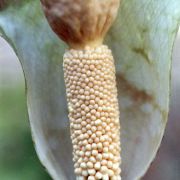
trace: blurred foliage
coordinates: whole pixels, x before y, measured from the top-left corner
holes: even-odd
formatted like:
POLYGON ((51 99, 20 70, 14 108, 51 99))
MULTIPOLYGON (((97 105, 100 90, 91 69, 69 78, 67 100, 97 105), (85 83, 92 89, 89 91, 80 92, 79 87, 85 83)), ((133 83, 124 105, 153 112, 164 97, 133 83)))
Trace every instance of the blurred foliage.
POLYGON ((28 119, 27 115, 25 93, 21 84, 20 86, 8 88, 0 88, 0 147, 0 179, 3 180, 50 180, 50 178, 47 174, 44 168, 41 166, 34 149, 33 144, 31 137, 28 119))

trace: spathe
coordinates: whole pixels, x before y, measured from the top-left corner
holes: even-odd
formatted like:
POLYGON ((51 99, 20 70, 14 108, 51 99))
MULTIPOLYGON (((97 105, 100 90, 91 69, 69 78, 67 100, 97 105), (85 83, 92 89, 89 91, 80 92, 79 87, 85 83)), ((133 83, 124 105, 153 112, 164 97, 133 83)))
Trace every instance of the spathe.
MULTIPOLYGON (((180 18, 180 5, 179 0, 170 1, 166 0, 162 1, 158 0, 131 0, 122 2, 119 12, 119 17, 108 35, 107 42, 113 51, 116 61, 117 75, 121 113, 122 167, 123 180, 139 179, 146 171, 149 165, 152 161, 156 153, 162 138, 167 120, 169 99, 170 70, 171 66, 171 54, 174 40, 180 18)), ((69 136, 69 125, 67 117, 64 82, 62 68, 62 56, 64 52, 64 44, 54 34, 50 29, 43 15, 39 1, 27 0, 29 1, 19 1, 18 6, 11 1, 5 8, 1 8, 0 15, 0 28, 4 38, 11 44, 18 56, 23 68, 27 87, 27 96, 29 117, 33 136, 38 154, 41 160, 54 179, 74 179, 73 166, 71 158, 71 144, 69 136)))

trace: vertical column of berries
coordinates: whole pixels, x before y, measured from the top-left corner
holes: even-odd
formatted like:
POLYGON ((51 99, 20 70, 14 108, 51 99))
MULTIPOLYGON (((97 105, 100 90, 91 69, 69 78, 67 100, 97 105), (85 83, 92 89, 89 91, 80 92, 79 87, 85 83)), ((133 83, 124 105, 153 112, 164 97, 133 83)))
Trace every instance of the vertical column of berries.
POLYGON ((88 180, 102 179, 107 180, 105 179, 120 180, 120 165, 121 161, 120 156, 120 132, 119 115, 115 74, 114 60, 110 50, 104 44, 95 48, 86 47, 84 50, 76 50, 72 49, 67 51, 64 55, 64 75, 65 79, 67 96, 69 113, 71 136, 73 147, 73 157, 75 172, 78 178, 88 180))

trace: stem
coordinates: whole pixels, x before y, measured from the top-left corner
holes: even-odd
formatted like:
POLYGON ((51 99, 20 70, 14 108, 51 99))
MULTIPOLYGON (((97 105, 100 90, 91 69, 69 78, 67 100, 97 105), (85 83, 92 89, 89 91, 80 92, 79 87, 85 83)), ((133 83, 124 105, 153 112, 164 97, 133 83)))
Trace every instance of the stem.
POLYGON ((64 75, 65 79, 69 113, 71 136, 73 147, 73 157, 75 172, 77 179, 92 180, 98 179, 109 180, 109 179, 116 180, 120 180, 120 165, 121 161, 120 154, 120 132, 119 115, 115 74, 115 69, 113 57, 108 47, 104 45, 100 45, 99 47, 91 48, 86 47, 84 50, 74 50, 72 49, 66 52, 64 56, 64 75))

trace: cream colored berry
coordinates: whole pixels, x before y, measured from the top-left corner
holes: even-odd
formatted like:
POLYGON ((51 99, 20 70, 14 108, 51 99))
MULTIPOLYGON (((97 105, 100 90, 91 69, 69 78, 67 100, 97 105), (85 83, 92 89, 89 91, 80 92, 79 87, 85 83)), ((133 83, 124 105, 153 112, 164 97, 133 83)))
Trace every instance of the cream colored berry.
POLYGON ((87 161, 87 168, 91 168, 89 169, 93 168, 93 163, 89 161, 88 163, 87 161))
POLYGON ((97 172, 95 176, 95 178, 99 180, 102 179, 103 175, 99 172, 97 172))
POLYGON ((88 169, 89 176, 90 175, 95 175, 96 172, 95 169, 88 169))
POLYGON ((95 177, 94 176, 90 176, 89 175, 88 180, 95 180, 95 177))
POLYGON ((94 166, 95 169, 98 170, 101 168, 101 163, 100 162, 96 162, 94 166))
POLYGON ((82 173, 82 174, 83 177, 87 177, 88 175, 88 171, 87 170, 83 170, 82 173))

